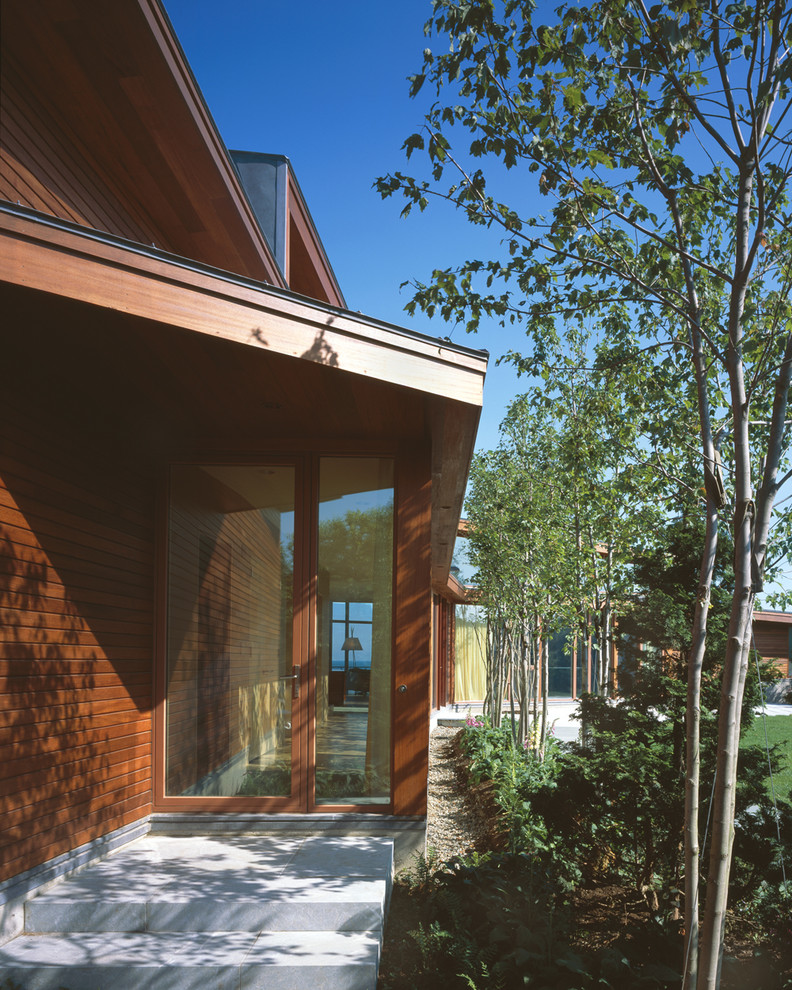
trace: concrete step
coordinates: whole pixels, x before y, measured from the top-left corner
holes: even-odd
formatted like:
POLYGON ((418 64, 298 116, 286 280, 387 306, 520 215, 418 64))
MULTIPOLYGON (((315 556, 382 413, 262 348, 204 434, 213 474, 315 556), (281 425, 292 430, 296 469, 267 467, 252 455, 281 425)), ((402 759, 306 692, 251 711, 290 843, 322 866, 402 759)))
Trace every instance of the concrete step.
POLYGON ((25 930, 27 934, 95 932, 159 932, 374 931, 383 928, 388 890, 386 880, 288 876, 266 880, 235 875, 215 877, 214 882, 202 874, 163 884, 161 876, 152 871, 139 878, 111 877, 88 872, 64 882, 28 902, 25 909, 25 930))
POLYGON ((21 936, 0 949, 0 972, 12 988, 15 984, 27 990, 211 990, 305 990, 312 987, 323 990, 372 990, 376 983, 381 936, 367 932, 290 932, 265 933, 239 932, 203 933, 190 932, 104 933, 80 933, 21 936))

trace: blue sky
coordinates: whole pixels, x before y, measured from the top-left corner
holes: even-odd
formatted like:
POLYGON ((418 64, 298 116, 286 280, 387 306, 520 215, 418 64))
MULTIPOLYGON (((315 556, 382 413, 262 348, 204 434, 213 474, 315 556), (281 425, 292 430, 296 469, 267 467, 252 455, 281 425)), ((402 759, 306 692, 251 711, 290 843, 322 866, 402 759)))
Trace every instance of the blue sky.
POLYGON ((522 388, 514 369, 494 366, 496 357, 511 347, 520 348, 518 331, 507 332, 494 325, 475 336, 426 316, 411 318, 402 310, 410 295, 400 284, 409 279, 427 280, 432 269, 482 255, 481 235, 443 203, 402 220, 399 200, 382 201, 371 185, 377 176, 406 166, 400 144, 421 125, 423 104, 409 98, 406 77, 419 69, 427 42, 422 27, 432 9, 428 0, 405 0, 389 6, 380 0, 346 0, 334 3, 305 0, 300 4, 282 4, 266 0, 163 0, 166 9, 225 143, 231 148, 288 155, 350 309, 472 347, 489 349, 491 357, 477 447, 483 450, 497 445, 498 427, 510 399, 522 388))
MULTIPOLYGON (((482 450, 497 446, 498 428, 510 400, 524 388, 511 366, 495 367, 496 358, 509 349, 522 350, 521 332, 492 325, 476 335, 423 316, 412 318, 402 311, 410 292, 399 285, 409 279, 427 280, 433 267, 451 266, 467 257, 487 257, 482 232, 441 203, 401 220, 399 199, 383 202, 372 188, 375 177, 397 169, 410 170, 400 149, 405 138, 421 126, 423 108, 432 100, 427 87, 418 100, 409 99, 407 76, 419 70, 427 42, 422 27, 431 12, 430 0, 401 0, 396 6, 377 0, 343 0, 333 3, 304 0, 298 5, 260 0, 162 0, 225 142, 230 148, 284 154, 289 157, 350 308, 424 333, 450 337, 457 343, 490 350, 491 357, 477 447, 482 450)), ((510 175, 509 198, 524 213, 542 209, 520 177, 510 175)))

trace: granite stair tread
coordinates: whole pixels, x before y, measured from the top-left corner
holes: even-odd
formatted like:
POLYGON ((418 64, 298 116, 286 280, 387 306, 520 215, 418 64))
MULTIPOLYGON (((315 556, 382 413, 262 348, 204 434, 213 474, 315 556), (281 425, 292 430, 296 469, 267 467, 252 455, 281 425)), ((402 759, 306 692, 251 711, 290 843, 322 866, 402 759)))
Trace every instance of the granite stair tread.
POLYGON ((218 889, 205 890, 197 877, 194 883, 150 889, 127 890, 122 884, 102 886, 75 878, 32 900, 26 907, 25 929, 29 933, 108 931, 281 931, 285 930, 334 931, 368 931, 382 927, 386 905, 387 885, 386 880, 354 880, 288 877, 277 880, 260 881, 232 878, 218 889))
POLYGON ((227 990, 323 990, 374 990, 392 877, 393 839, 378 837, 167 836, 149 835, 39 894, 25 905, 25 933, 0 948, 0 975, 14 985, 30 990, 227 990))
POLYGON ((2 948, 2 976, 28 990, 150 990, 255 990, 304 990, 308 987, 327 990, 369 990, 375 987, 381 940, 380 934, 368 932, 243 932, 207 933, 186 932, 104 933, 63 933, 56 935, 22 935, 2 948))

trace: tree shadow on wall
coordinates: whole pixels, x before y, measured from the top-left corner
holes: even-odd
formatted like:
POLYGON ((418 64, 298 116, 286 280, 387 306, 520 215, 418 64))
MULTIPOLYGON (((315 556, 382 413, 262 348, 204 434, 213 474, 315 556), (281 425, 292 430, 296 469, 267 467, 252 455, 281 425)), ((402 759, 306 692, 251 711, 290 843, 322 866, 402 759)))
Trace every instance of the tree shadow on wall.
POLYGON ((44 486, 30 459, 0 474, 5 505, 0 527, 0 609, 3 637, 1 748, 7 812, 0 838, 3 880, 138 818, 148 809, 151 784, 151 706, 153 566, 151 541, 135 537, 121 519, 114 537, 111 508, 100 509, 97 496, 114 472, 95 464, 95 477, 87 477, 70 461, 53 492, 44 486), (126 544, 113 549, 113 539, 126 544))

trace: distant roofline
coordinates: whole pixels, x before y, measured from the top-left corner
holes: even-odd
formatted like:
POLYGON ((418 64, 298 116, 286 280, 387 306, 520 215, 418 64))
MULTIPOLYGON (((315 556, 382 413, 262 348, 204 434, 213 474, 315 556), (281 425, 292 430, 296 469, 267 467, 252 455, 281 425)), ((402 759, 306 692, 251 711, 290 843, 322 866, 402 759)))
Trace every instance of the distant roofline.
POLYGON ((768 621, 777 621, 783 624, 792 624, 792 612, 776 610, 755 609, 753 613, 753 618, 768 621))

